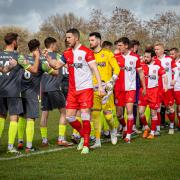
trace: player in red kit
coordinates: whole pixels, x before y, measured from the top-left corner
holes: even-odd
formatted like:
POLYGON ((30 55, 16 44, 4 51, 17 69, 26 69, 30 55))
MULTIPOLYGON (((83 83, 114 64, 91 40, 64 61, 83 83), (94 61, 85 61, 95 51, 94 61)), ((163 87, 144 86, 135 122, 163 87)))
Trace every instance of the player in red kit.
MULTIPOLYGON (((164 85, 162 81, 162 78, 159 79, 160 97, 160 103, 163 103, 166 107, 167 114, 170 121, 169 135, 170 134, 174 134, 174 124, 175 118, 174 101, 174 92, 173 87, 171 84, 171 83, 173 79, 173 68, 177 67, 173 58, 164 54, 164 45, 161 43, 155 43, 154 48, 156 55, 156 60, 158 60, 161 62, 161 66, 165 69, 168 79, 168 89, 166 93, 164 90, 164 85)), ((158 115, 158 122, 157 131, 160 131, 160 122, 161 122, 159 112, 158 115)))
POLYGON ((79 40, 81 35, 77 29, 71 29, 66 32, 66 40, 69 48, 64 52, 62 56, 61 61, 55 61, 49 57, 47 57, 49 63, 54 69, 58 69, 67 64, 69 75, 69 86, 66 105, 66 118, 72 127, 78 131, 81 137, 81 140, 77 148, 78 150, 82 150, 81 154, 85 154, 89 153, 89 140, 91 128, 90 124, 91 114, 91 109, 93 105, 93 91, 92 72, 94 73, 97 79, 98 85, 98 90, 100 95, 104 95, 104 91, 102 87, 100 75, 97 67, 95 59, 94 54, 91 50, 84 46, 80 44, 79 40), (78 120, 76 120, 76 116, 77 110, 81 111, 82 126, 78 120))
POLYGON ((146 90, 146 94, 144 97, 142 94, 142 89, 140 89, 139 102, 138 101, 139 110, 139 114, 140 120, 144 127, 143 139, 144 138, 153 139, 156 129, 158 119, 157 114, 157 110, 159 107, 159 94, 158 96, 159 91, 158 84, 158 80, 159 78, 163 78, 164 85, 165 87, 164 91, 166 92, 167 90, 167 84, 168 82, 166 73, 164 69, 160 64, 161 64, 159 60, 154 61, 154 58, 155 54, 153 50, 146 50, 144 56, 144 63, 142 63, 142 67, 145 77, 146 90), (151 131, 149 135, 149 133, 150 129, 147 122, 145 115, 145 111, 148 104, 149 105, 151 112, 151 131))
POLYGON ((128 38, 127 37, 123 37, 118 40, 118 45, 120 52, 120 54, 115 56, 116 57, 121 70, 119 74, 118 78, 115 84, 114 90, 115 94, 115 103, 117 112, 117 116, 120 122, 121 123, 125 124, 123 113, 123 107, 126 107, 128 119, 127 120, 127 132, 126 137, 124 140, 125 142, 130 143, 132 131, 133 123, 134 125, 133 109, 133 105, 135 101, 136 89, 136 71, 139 74, 142 86, 143 87, 142 94, 145 95, 146 93, 145 81, 144 76, 141 65, 140 64, 140 60, 135 53, 134 53, 129 50, 129 46, 130 42, 128 38))

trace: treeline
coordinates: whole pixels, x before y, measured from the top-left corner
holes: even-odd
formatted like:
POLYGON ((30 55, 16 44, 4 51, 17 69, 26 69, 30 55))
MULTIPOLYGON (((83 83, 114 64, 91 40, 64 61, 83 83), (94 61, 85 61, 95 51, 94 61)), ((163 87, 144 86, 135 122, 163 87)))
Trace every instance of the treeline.
POLYGON ((51 36, 55 37, 57 39, 60 52, 64 50, 64 38, 66 30, 70 28, 74 27, 79 29, 81 33, 81 42, 86 45, 88 45, 88 34, 93 31, 97 31, 102 34, 103 40, 107 40, 113 42, 119 38, 119 37, 126 36, 132 39, 136 39, 140 41, 142 49, 144 49, 146 45, 152 44, 157 41, 161 41, 165 43, 166 48, 175 47, 180 48, 180 15, 174 12, 170 11, 157 14, 153 17, 147 21, 137 18, 135 14, 129 10, 116 7, 108 17, 104 14, 102 10, 98 9, 93 9, 89 15, 88 21, 82 17, 78 17, 72 13, 62 15, 58 14, 49 17, 42 23, 38 32, 36 33, 29 32, 28 30, 21 27, 0 27, 0 49, 3 49, 4 46, 3 37, 7 32, 13 31, 19 33, 20 37, 19 42, 19 51, 23 53, 28 53, 27 42, 32 38, 38 38, 41 42, 43 49, 44 47, 43 42, 46 37, 51 36))

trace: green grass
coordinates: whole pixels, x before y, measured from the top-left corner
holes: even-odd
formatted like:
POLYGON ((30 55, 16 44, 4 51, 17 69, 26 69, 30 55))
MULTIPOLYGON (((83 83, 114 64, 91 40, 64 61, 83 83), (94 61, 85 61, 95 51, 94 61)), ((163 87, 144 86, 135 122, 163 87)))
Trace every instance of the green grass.
MULTIPOLYGON (((82 155, 74 148, 51 153, 47 153, 42 155, 36 155, 8 161, 0 161, 0 179, 86 179, 127 179, 131 180, 138 179, 142 180, 151 179, 170 179, 168 180, 180 179, 180 133, 178 132, 172 136, 167 134, 167 132, 163 132, 162 136, 153 140, 144 140, 140 137, 136 139, 130 144, 124 144, 121 139, 115 147, 109 143, 104 143, 101 149, 93 150, 87 155, 82 155)), ((51 112, 49 119, 49 137, 50 143, 55 144, 58 133, 58 111, 51 112)), ((0 157, 8 157, 5 153, 7 145, 7 138, 8 122, 6 122, 6 126, 0 148, 0 157)), ((40 145, 41 139, 39 129, 39 120, 36 123, 36 131, 34 143, 35 146, 40 145)), ((71 129, 68 127, 68 134, 70 134, 71 129)), ((58 147, 56 145, 50 148, 58 147)))

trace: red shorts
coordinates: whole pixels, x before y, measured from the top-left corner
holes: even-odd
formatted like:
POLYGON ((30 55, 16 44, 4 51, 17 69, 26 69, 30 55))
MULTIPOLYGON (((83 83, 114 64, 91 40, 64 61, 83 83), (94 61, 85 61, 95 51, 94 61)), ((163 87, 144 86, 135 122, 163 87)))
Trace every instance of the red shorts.
POLYGON ((132 91, 115 91, 115 105, 118 106, 124 106, 128 103, 133 103, 135 102, 136 92, 135 90, 130 90, 132 91))
POLYGON ((174 90, 172 89, 168 89, 167 93, 166 91, 165 93, 164 90, 162 90, 159 92, 160 98, 159 97, 159 102, 164 104, 166 106, 172 106, 174 103, 174 90))
POLYGON ((140 90, 138 105, 141 106, 145 106, 149 105, 150 109, 152 109, 157 110, 159 107, 159 97, 158 93, 159 91, 158 87, 154 87, 156 88, 152 88, 146 89, 146 94, 144 97, 142 94, 142 87, 140 90))
POLYGON ((84 90, 77 91, 73 90, 69 90, 68 92, 66 104, 66 109, 81 109, 92 108, 93 106, 93 93, 94 93, 93 89, 86 89, 84 90))
POLYGON ((174 91, 174 96, 176 104, 176 105, 180 105, 180 91, 174 91))

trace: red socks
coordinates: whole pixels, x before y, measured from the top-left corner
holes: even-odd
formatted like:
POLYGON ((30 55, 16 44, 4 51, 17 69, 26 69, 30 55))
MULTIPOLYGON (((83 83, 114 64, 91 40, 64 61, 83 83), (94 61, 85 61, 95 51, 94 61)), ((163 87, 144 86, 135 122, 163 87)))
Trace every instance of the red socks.
POLYGON ((70 124, 71 126, 78 131, 81 137, 83 137, 83 131, 81 123, 77 120, 76 120, 72 122, 70 122, 70 124))
POLYGON ((123 117, 119 118, 120 125, 121 124, 124 128, 126 125, 126 123, 124 117, 123 117))
POLYGON ((140 120, 144 127, 145 126, 147 125, 147 121, 145 116, 144 115, 140 117, 140 120))
POLYGON ((133 116, 129 116, 127 122, 127 134, 131 134, 132 132, 132 128, 134 123, 134 119, 133 116))
POLYGON ((89 143, 91 128, 90 121, 88 120, 82 120, 83 128, 84 142, 84 146, 85 146, 89 147, 89 143))

